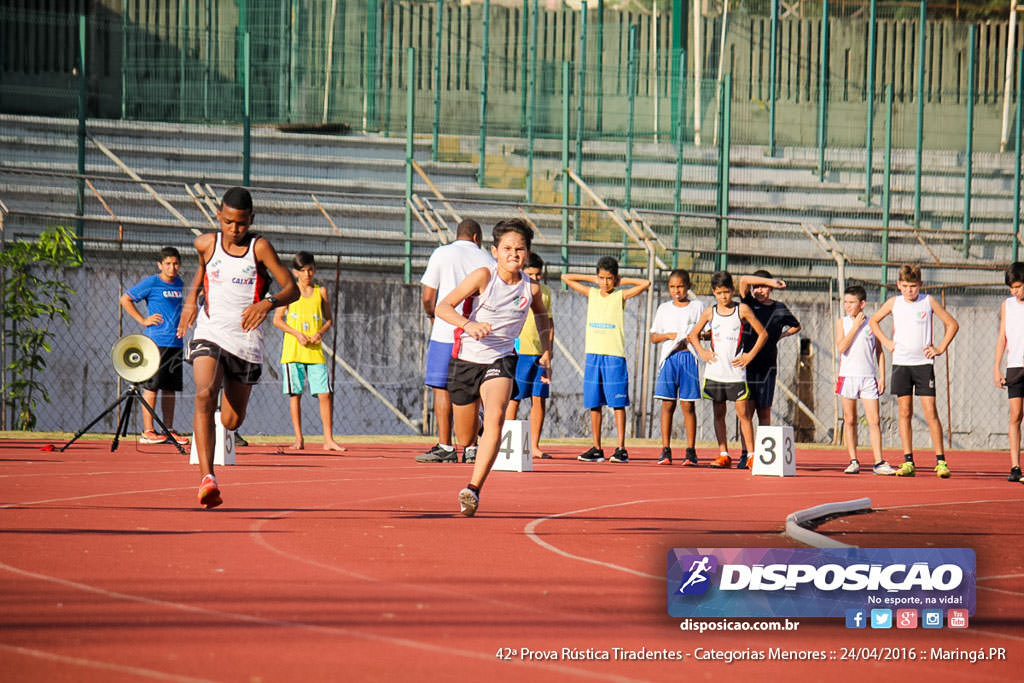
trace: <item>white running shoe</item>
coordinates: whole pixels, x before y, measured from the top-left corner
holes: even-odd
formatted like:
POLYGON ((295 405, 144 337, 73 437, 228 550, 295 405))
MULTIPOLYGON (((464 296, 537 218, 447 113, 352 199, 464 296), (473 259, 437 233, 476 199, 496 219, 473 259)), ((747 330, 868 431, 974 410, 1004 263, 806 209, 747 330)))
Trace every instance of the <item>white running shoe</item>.
POLYGON ((465 516, 469 517, 474 516, 478 506, 479 500, 479 494, 468 488, 463 488, 458 495, 458 499, 460 506, 460 513, 465 516))
POLYGON ((875 475, 888 476, 892 476, 896 474, 896 471, 887 462, 883 461, 873 466, 872 470, 875 475))
POLYGON ((858 474, 860 470, 860 466, 858 460, 852 460, 844 471, 844 473, 849 474, 858 474))

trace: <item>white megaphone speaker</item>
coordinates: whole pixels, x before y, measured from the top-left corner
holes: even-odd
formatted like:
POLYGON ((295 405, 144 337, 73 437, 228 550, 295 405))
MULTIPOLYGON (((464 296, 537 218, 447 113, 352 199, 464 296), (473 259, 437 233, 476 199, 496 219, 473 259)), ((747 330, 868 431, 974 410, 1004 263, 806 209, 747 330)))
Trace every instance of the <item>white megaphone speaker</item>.
POLYGON ((153 340, 141 334, 133 334, 122 337, 114 344, 111 350, 111 363, 116 373, 128 382, 135 384, 148 380, 157 372, 160 362, 160 354, 159 349, 153 340))
POLYGON ((132 334, 120 338, 111 348, 111 363, 116 373, 131 385, 102 413, 88 425, 79 431, 59 450, 62 452, 124 401, 125 405, 120 417, 111 448, 111 452, 117 449, 121 437, 127 435, 133 404, 137 402, 153 416, 154 424, 166 437, 165 443, 172 444, 181 454, 185 454, 183 447, 176 441, 168 428, 155 413, 152 407, 145 401, 137 384, 147 381, 155 375, 160 367, 161 355, 158 347, 152 339, 140 334, 132 334))

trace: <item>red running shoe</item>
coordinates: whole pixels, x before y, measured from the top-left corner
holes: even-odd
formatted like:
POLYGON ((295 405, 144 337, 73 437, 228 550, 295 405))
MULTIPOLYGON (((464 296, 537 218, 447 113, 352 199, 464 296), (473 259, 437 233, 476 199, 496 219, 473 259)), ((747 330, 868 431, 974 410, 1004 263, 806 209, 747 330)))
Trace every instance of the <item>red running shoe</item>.
POLYGON ((213 475, 206 475, 202 481, 198 493, 199 503, 208 509, 216 507, 222 504, 222 500, 217 482, 213 475))

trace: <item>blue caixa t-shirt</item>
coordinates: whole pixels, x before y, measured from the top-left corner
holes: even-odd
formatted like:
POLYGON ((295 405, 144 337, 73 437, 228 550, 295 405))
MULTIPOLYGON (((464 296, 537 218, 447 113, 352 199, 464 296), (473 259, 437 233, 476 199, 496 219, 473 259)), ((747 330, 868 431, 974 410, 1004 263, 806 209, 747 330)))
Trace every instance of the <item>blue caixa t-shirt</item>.
POLYGON ((127 291, 128 296, 136 303, 145 299, 147 307, 147 315, 160 314, 164 321, 158 325, 146 327, 144 333, 160 347, 179 348, 183 347, 183 340, 177 337, 177 330, 183 305, 183 281, 177 277, 170 283, 163 281, 159 275, 152 275, 127 291))

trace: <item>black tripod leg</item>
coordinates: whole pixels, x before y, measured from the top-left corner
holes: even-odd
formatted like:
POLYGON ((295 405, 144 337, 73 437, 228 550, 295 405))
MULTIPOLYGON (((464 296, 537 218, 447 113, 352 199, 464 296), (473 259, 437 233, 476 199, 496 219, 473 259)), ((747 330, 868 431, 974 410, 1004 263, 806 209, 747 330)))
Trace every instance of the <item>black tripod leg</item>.
POLYGON ((137 399, 137 395, 130 388, 127 392, 126 403, 111 446, 111 452, 116 451, 119 445, 119 441, 122 436, 127 436, 127 430, 129 426, 132 409, 133 405, 137 399))
POLYGON ((111 412, 123 401, 130 396, 130 389, 126 390, 95 419, 76 433, 66 444, 58 450, 63 453, 67 448, 111 412))
POLYGON ((169 429, 157 415, 155 411, 142 397, 134 386, 132 390, 136 399, 151 415, 155 423, 166 437, 168 442, 173 444, 182 455, 186 455, 184 448, 174 438, 169 429))

